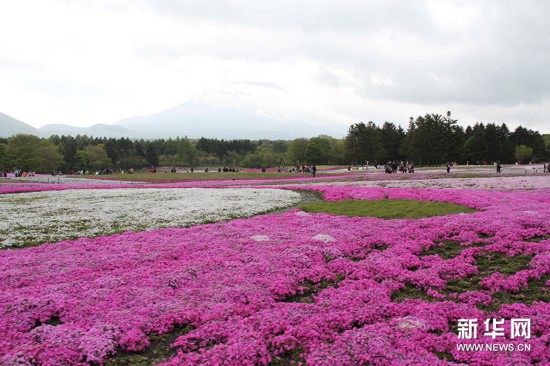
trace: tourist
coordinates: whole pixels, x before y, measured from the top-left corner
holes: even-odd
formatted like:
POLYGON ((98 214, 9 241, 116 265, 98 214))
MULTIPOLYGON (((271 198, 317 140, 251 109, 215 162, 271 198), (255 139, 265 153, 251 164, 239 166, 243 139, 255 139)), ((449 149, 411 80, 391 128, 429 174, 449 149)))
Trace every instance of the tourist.
POLYGON ((311 168, 311 171, 313 178, 315 177, 317 169, 314 163, 311 168))
POLYGON ((496 166, 496 173, 501 173, 501 166, 500 161, 497 161, 496 166))

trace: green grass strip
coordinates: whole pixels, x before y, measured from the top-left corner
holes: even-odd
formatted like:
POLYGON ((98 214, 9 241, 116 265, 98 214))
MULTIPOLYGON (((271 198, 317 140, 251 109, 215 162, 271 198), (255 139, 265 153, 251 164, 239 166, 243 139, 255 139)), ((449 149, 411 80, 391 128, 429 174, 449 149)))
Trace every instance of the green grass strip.
POLYGON ((316 213, 327 213, 337 215, 343 215, 351 217, 375 217, 385 219, 401 219, 408 218, 415 219, 461 213, 468 213, 475 212, 475 210, 465 206, 450 203, 401 199, 384 199, 382 200, 345 200, 332 202, 324 201, 313 202, 301 206, 300 209, 307 212, 316 213))

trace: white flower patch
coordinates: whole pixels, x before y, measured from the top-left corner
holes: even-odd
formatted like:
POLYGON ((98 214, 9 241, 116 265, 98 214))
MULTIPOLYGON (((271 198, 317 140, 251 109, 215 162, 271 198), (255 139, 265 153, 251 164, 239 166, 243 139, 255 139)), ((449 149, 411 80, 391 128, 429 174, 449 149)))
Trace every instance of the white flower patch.
POLYGON ((269 239, 269 237, 265 235, 254 235, 250 237, 250 238, 255 241, 258 242, 268 241, 269 239))
POLYGON ((336 240, 335 238, 327 234, 318 234, 315 236, 311 238, 314 240, 321 241, 325 243, 331 242, 335 242, 336 240))
POLYGON ((59 241, 66 239, 107 235, 127 231, 139 231, 157 228, 181 227, 242 217, 247 217, 297 204, 301 198, 300 194, 289 190, 267 189, 208 189, 200 188, 178 189, 102 189, 51 191, 0 195, 0 247, 13 247, 59 241))
POLYGON ((306 217, 311 216, 310 214, 304 211, 299 211, 295 212, 295 215, 297 216, 306 217))
POLYGON ((319 185, 332 186, 355 186, 381 188, 400 188, 437 189, 462 189, 503 190, 526 189, 550 189, 550 179, 545 175, 533 175, 526 178, 519 176, 480 177, 476 178, 447 178, 425 174, 426 175, 415 175, 396 175, 391 179, 377 180, 378 175, 366 175, 367 180, 343 182, 321 182, 305 184, 311 186, 319 185), (402 179, 400 178, 410 177, 410 179, 402 179), (368 180, 369 178, 374 180, 368 180))

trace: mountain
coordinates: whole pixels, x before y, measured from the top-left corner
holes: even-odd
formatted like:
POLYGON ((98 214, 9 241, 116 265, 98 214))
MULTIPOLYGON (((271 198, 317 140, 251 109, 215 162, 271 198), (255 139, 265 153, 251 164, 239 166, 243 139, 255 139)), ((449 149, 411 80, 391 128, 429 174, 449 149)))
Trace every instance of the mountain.
POLYGON ((0 137, 5 138, 10 137, 17 134, 30 134, 38 136, 41 136, 40 132, 35 128, 25 123, 5 114, 0 112, 0 137))
POLYGON ((124 137, 132 137, 132 131, 124 127, 120 126, 104 124, 96 124, 89 127, 80 127, 61 124, 48 124, 38 129, 42 135, 49 136, 54 134, 59 135, 69 135, 74 136, 79 135, 84 135, 98 137, 113 137, 117 138, 124 137))
POLYGON ((289 111, 300 110, 302 106, 297 106, 296 98, 276 85, 265 83, 248 83, 232 83, 219 90, 206 93, 196 98, 176 106, 152 115, 132 117, 118 121, 114 124, 125 127, 133 132, 133 137, 160 138, 186 136, 192 138, 204 137, 226 139, 292 139, 300 137, 311 137, 323 134, 341 138, 347 133, 348 125, 331 121, 324 121, 306 112, 292 115, 289 111))
POLYGON ((48 124, 38 129, 5 114, 0 112, 0 137, 5 138, 18 134, 29 134, 41 137, 48 137, 52 135, 68 135, 72 136, 81 135, 85 135, 97 137, 113 137, 117 138, 124 137, 134 137, 132 131, 122 126, 103 124, 96 124, 89 127, 80 127, 63 124, 48 124))
POLYGON ((311 125, 299 120, 278 120, 271 117, 261 115, 248 111, 239 110, 224 106, 217 107, 208 104, 193 100, 153 115, 134 117, 118 121, 116 125, 123 126, 132 131, 134 137, 164 138, 169 137, 186 136, 190 138, 204 137, 226 139, 291 139, 299 137, 310 137, 323 134, 340 136, 345 134, 345 130, 339 131, 334 129, 311 125))
POLYGON ((88 127, 78 127, 62 124, 50 124, 36 129, 22 122, 0 113, 0 137, 8 136, 19 133, 28 133, 43 137, 47 137, 54 134, 75 136, 79 134, 97 137, 122 137, 150 139, 176 137, 234 139, 282 139, 286 140, 302 137, 312 137, 320 135, 327 135, 339 138, 345 136, 349 126, 345 124, 326 120, 318 110, 324 106, 304 106, 297 103, 298 98, 274 84, 253 82, 228 83, 220 89, 205 93, 191 100, 155 114, 126 118, 111 125, 99 124, 88 127))

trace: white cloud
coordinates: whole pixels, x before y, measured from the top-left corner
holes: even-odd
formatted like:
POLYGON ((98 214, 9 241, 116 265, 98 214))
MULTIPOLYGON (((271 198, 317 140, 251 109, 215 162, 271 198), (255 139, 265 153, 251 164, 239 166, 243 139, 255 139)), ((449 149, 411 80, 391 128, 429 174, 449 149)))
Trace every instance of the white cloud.
POLYGON ((387 120, 406 126, 409 116, 450 110, 465 123, 500 121, 549 132, 546 121, 549 109, 550 61, 550 26, 546 19, 550 5, 542 1, 386 1, 373 2, 353 1, 192 1, 23 0, 0 3, 0 111, 36 126, 48 123, 68 123, 78 125, 109 123, 134 115, 152 114, 208 92, 220 93, 231 83, 271 83, 286 91, 289 98, 274 100, 251 94, 243 101, 265 114, 278 113, 281 118, 307 116, 308 120, 337 123, 373 120, 379 124, 387 120))

